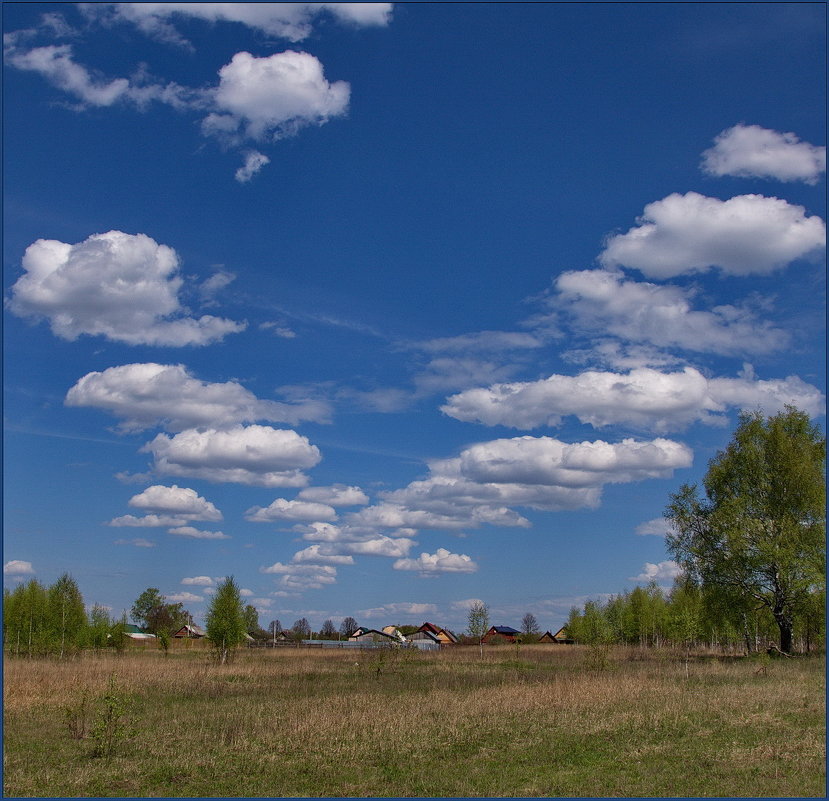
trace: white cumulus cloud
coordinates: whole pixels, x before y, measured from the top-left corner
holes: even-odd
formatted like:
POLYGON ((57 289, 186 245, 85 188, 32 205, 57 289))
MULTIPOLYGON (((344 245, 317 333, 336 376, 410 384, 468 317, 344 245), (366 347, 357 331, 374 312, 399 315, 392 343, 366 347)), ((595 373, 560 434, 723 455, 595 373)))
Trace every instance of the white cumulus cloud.
POLYGON ((323 503, 334 507, 364 505, 369 502, 369 498, 359 487, 337 484, 329 487, 309 487, 300 491, 297 497, 301 500, 323 503))
POLYGON ((310 589, 320 589, 327 585, 336 584, 337 568, 331 565, 311 564, 284 564, 279 561, 270 566, 260 568, 260 572, 268 574, 275 574, 280 576, 278 584, 281 593, 286 594, 300 593, 310 589))
POLYGON ((671 528, 669 521, 663 517, 659 517, 644 522, 636 526, 635 533, 640 536, 657 536, 664 537, 670 532, 671 528))
POLYGON ((376 607, 359 610, 356 613, 362 618, 376 619, 379 618, 384 619, 401 615, 409 615, 419 617, 435 614, 438 610, 437 605, 430 603, 408 602, 395 602, 376 607))
POLYGON ((204 600, 203 596, 201 596, 188 592, 182 592, 171 594, 164 596, 166 601, 176 603, 199 602, 204 600))
POLYGON ((129 506, 151 513, 166 514, 173 514, 194 520, 207 521, 218 521, 222 519, 222 514, 213 504, 197 494, 194 489, 173 486, 153 485, 130 499, 129 506))
POLYGON ((610 267, 619 265, 638 269, 649 277, 664 279, 686 273, 703 272, 715 267, 730 275, 768 274, 796 260, 818 256, 825 246, 825 225, 821 217, 807 216, 804 207, 789 204, 785 200, 753 194, 737 196, 725 201, 689 192, 684 195, 676 193, 647 205, 637 225, 626 233, 610 237, 599 258, 603 265, 610 267))
POLYGON ((291 404, 259 399, 236 381, 214 383, 202 381, 192 376, 183 365, 165 365, 153 363, 125 364, 85 375, 68 391, 65 402, 69 406, 81 406, 99 408, 121 419, 120 429, 127 431, 137 431, 160 425, 171 431, 178 431, 205 426, 215 429, 230 427, 239 423, 262 420, 293 423, 303 420, 326 421, 330 408, 324 403, 312 401, 291 404))
POLYGON ((724 425, 723 413, 730 408, 745 409, 761 408, 770 415, 782 409, 788 403, 816 415, 822 414, 824 396, 818 389, 793 376, 778 380, 758 380, 751 374, 744 374, 737 378, 707 378, 694 368, 685 367, 681 372, 664 372, 648 368, 637 368, 625 374, 590 370, 576 376, 554 375, 538 381, 501 384, 469 390, 450 397, 441 409, 444 413, 459 420, 524 429, 560 425, 563 417, 571 415, 595 427, 622 424, 659 432, 680 430, 697 421, 712 424, 724 425))
POLYGON ((245 519, 252 522, 262 522, 266 523, 279 521, 304 522, 308 523, 318 521, 322 522, 336 520, 337 514, 334 508, 325 504, 277 498, 267 507, 253 506, 245 512, 245 519))
POLYGON ((500 439, 471 446, 463 451, 460 458, 460 472, 466 477, 478 482, 510 483, 557 486, 576 489, 600 486, 607 483, 627 483, 650 478, 670 477, 675 469, 689 467, 693 457, 692 451, 684 444, 662 438, 646 441, 625 439, 618 443, 610 443, 600 440, 569 444, 549 437, 524 437, 500 439))
POLYGON ((214 578, 207 576, 197 576, 193 577, 183 577, 180 583, 184 585, 210 587, 214 586, 214 578))
MULTIPOLYGON (((458 457, 430 462, 428 478, 414 481, 400 489, 380 493, 381 501, 346 517, 346 531, 395 530, 400 537, 406 528, 409 536, 421 529, 458 531, 488 525, 504 527, 530 527, 530 522, 511 507, 525 507, 545 511, 556 511, 598 507, 604 485, 670 477, 674 470, 690 466, 694 454, 686 445, 663 438, 641 441, 626 439, 618 443, 599 441, 569 444, 547 437, 526 437, 480 443, 464 449, 458 457)), ((306 532, 305 538, 325 542, 342 542, 343 532, 339 530, 306 532)))
POLYGON ((652 563, 646 562, 640 574, 629 578, 630 581, 644 582, 657 581, 671 581, 682 573, 680 566, 674 560, 670 560, 657 563, 652 563))
POLYGON ((241 183, 246 183, 259 171, 270 162, 269 158, 263 154, 255 150, 246 152, 244 155, 245 160, 243 166, 237 169, 234 176, 237 181, 241 183))
POLYGON ((21 264, 25 272, 13 285, 8 306, 16 315, 36 319, 48 319, 53 333, 63 339, 74 340, 82 335, 103 336, 110 340, 133 345, 179 346, 208 344, 245 328, 245 324, 208 315, 196 319, 185 314, 178 297, 183 281, 179 274, 179 260, 174 250, 143 234, 132 235, 117 231, 94 235, 75 245, 55 240, 39 239, 27 248, 21 264))
POLYGON ((641 343, 659 348, 679 348, 685 350, 725 355, 762 354, 782 350, 789 342, 789 334, 765 320, 759 320, 750 309, 732 305, 720 305, 704 311, 692 309, 693 291, 676 286, 629 280, 620 272, 607 270, 565 271, 554 282, 555 293, 549 302, 554 311, 566 317, 576 332, 603 338, 609 336, 617 337, 628 343, 641 343))
POLYGON ((772 178, 787 182, 799 180, 814 185, 826 168, 826 148, 801 141, 797 135, 791 132, 783 133, 756 125, 738 124, 718 134, 714 141, 714 146, 704 152, 701 167, 705 173, 716 176, 727 176, 772 178))
POLYGON ((222 514, 211 502, 200 496, 193 489, 174 486, 153 485, 130 499, 129 506, 147 512, 142 518, 129 515, 113 519, 108 524, 115 527, 130 526, 156 527, 167 526, 183 526, 192 521, 202 521, 213 522, 222 520, 222 514))
POLYGON ((337 565, 350 565, 354 564, 353 556, 334 553, 328 553, 320 544, 315 544, 295 553, 292 559, 292 563, 307 563, 337 565))
POLYGON ((443 548, 438 548, 434 554, 422 553, 415 559, 398 559, 393 565, 394 570, 417 571, 423 576, 430 576, 442 573, 472 573, 477 571, 478 566, 468 555, 453 553, 443 548))
POLYGON ((231 538, 224 533, 220 531, 201 530, 191 526, 177 526, 170 529, 168 533, 178 536, 182 536, 197 539, 220 540, 231 538))
POLYGON ((214 482, 236 483, 267 487, 294 487, 307 485, 308 478, 302 471, 316 465, 321 457, 318 448, 310 444, 307 438, 291 430, 284 430, 258 425, 235 426, 227 430, 205 429, 188 429, 170 437, 162 433, 141 449, 154 455, 153 470, 160 474, 195 477, 214 482))
POLYGON ((366 539, 348 542, 343 542, 336 546, 337 550, 351 554, 392 558, 397 558, 407 556, 411 548, 416 544, 414 540, 404 537, 397 537, 393 538, 385 535, 378 535, 366 539))
POLYGON ((215 110, 202 121, 202 129, 205 134, 214 135, 232 143, 238 143, 248 138, 257 141, 282 138, 295 134, 302 128, 312 124, 321 125, 333 117, 344 115, 349 107, 350 86, 344 81, 329 83, 324 76, 323 66, 315 56, 303 52, 287 51, 264 57, 257 57, 247 52, 239 52, 219 71, 220 81, 214 95, 215 110))
POLYGON ((391 18, 393 3, 304 3, 300 2, 272 3, 216 3, 184 2, 150 3, 124 3, 82 4, 83 9, 88 16, 107 22, 118 20, 132 23, 147 34, 169 42, 182 43, 186 42, 171 24, 177 18, 195 18, 215 23, 222 22, 239 23, 265 34, 297 42, 311 35, 315 18, 324 13, 329 13, 340 22, 360 26, 386 26, 391 18))
POLYGON ((34 574, 35 571, 31 562, 22 560, 10 560, 4 564, 4 575, 21 575, 34 574))

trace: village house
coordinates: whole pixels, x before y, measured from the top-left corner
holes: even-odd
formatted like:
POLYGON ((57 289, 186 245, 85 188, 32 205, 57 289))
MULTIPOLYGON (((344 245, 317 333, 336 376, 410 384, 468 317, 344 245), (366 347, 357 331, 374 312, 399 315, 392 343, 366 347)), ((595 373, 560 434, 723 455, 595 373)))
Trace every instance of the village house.
POLYGON ((187 638, 198 639, 206 637, 206 632, 198 626, 194 624, 186 624, 172 634, 173 638, 187 638))
POLYGON ((574 644, 575 641, 569 636, 567 632, 566 627, 562 626, 553 636, 557 643, 574 644))
POLYGON ((512 627, 506 626, 493 626, 482 636, 482 642, 489 644, 500 642, 514 643, 520 639, 520 632, 512 627))
POLYGON ((356 642, 395 643, 400 642, 397 637, 379 630, 373 629, 367 629, 360 627, 348 639, 348 641, 356 642))
MULTIPOLYGON (((450 631, 448 629, 440 628, 435 625, 425 621, 418 630, 420 632, 427 632, 432 635, 443 645, 450 645, 457 644, 458 641, 456 636, 450 631)), ((412 639, 411 634, 408 639, 412 639)))

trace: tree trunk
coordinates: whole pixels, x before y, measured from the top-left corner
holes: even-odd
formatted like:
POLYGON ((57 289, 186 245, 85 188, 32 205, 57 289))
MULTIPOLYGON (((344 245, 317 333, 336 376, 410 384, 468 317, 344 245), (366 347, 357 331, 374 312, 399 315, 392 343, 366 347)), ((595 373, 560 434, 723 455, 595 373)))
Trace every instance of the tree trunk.
POLYGON ((747 616, 744 612, 743 617, 743 636, 747 653, 750 654, 752 653, 752 642, 748 627, 747 616))
POLYGON ((788 654, 792 652, 793 630, 793 626, 791 618, 783 612, 778 612, 776 609, 774 615, 779 628, 780 638, 780 650, 788 654))

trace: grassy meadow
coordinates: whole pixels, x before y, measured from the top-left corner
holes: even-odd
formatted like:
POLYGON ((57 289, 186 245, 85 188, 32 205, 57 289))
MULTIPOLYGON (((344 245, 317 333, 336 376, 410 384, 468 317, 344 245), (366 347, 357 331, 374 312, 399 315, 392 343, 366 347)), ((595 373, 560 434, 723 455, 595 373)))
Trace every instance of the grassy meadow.
POLYGON ((825 657, 817 656, 783 659, 693 656, 686 662, 681 652, 617 648, 602 654, 583 646, 519 646, 485 648, 463 647, 431 653, 286 649, 239 651, 233 663, 220 667, 203 652, 145 652, 81 657, 68 661, 6 659, 4 679, 4 790, 6 796, 274 797, 297 796, 531 796, 670 796, 823 797, 825 792, 825 657))

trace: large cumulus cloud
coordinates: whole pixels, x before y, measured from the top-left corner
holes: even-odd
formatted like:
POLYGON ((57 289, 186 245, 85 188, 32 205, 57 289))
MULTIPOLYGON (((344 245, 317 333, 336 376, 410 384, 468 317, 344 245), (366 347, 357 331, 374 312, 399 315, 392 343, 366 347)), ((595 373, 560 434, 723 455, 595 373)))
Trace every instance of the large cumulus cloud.
MULTIPOLYGON (((759 319, 750 308, 728 304, 718 305, 706 310, 693 309, 694 290, 672 285, 663 285, 629 279, 620 272, 611 270, 564 271, 554 282, 554 292, 547 302, 554 315, 553 321, 563 319, 569 323, 575 332, 595 337, 616 337, 628 346, 632 343, 660 349, 673 348, 690 351, 728 355, 746 355, 771 353, 783 349, 790 340, 789 334, 768 320, 759 319)), ((542 316, 536 319, 536 325, 543 325, 547 318, 542 316)))
POLYGON ((805 209, 778 198, 752 194, 736 196, 725 201, 690 192, 683 195, 675 193, 647 205, 637 225, 626 233, 610 237, 599 259, 606 266, 624 266, 638 269, 649 277, 664 279, 686 273, 703 272, 715 267, 730 275, 768 274, 797 260, 817 256, 825 246, 825 224, 818 216, 807 216, 805 209))
POLYGON ((268 138, 277 139, 294 134, 303 127, 313 124, 321 125, 331 118, 345 114, 349 104, 350 86, 342 80, 331 84, 325 79, 322 65, 317 58, 307 53, 287 51, 264 57, 257 57, 247 52, 236 53, 228 64, 219 70, 220 81, 214 96, 215 111, 204 119, 202 126, 203 132, 235 142, 248 138, 259 141, 268 138))
POLYGON ((178 346, 207 344, 244 329, 246 324, 208 315, 196 318, 187 315, 178 298, 183 281, 179 274, 179 260, 174 250, 143 234, 133 235, 117 231, 94 235, 75 245, 55 240, 38 240, 28 247, 22 261, 24 273, 12 287, 9 308, 16 315, 36 319, 48 319, 54 335, 72 341, 83 335, 99 336, 132 345, 178 346))
POLYGON ((108 412, 121 420, 120 429, 127 431, 136 431, 161 425, 172 432, 201 427, 226 428, 245 422, 270 421, 296 423, 302 420, 326 420, 329 412, 328 405, 314 401, 292 404, 260 399, 236 381, 214 383, 202 381, 192 376, 183 365, 165 365, 154 363, 138 363, 119 366, 89 373, 81 378, 68 392, 65 401, 68 406, 93 407, 108 412))
POLYGON ((653 431, 681 430, 696 421, 722 425, 726 422, 724 414, 728 409, 753 409, 759 407, 771 415, 790 403, 815 415, 822 412, 824 397, 820 391, 795 376, 784 379, 758 380, 748 370, 737 378, 707 378, 695 368, 685 367, 682 371, 665 372, 648 368, 638 368, 625 373, 589 370, 575 376, 553 375, 539 381, 507 383, 469 390, 449 397, 441 411, 459 420, 524 429, 560 425, 564 416, 573 415, 582 422, 598 427, 622 424, 653 431))
POLYGON ((187 429, 172 437, 161 433, 141 450, 154 454, 154 472, 161 474, 194 477, 216 482, 226 482, 268 487, 290 487, 305 486, 309 480, 302 471, 316 465, 321 459, 319 449, 294 431, 259 425, 233 427, 227 430, 205 429, 187 429))

